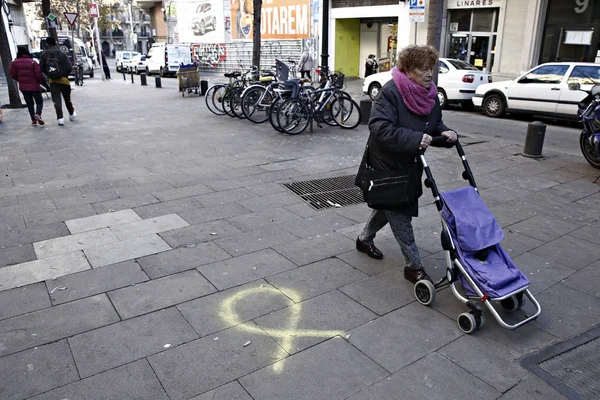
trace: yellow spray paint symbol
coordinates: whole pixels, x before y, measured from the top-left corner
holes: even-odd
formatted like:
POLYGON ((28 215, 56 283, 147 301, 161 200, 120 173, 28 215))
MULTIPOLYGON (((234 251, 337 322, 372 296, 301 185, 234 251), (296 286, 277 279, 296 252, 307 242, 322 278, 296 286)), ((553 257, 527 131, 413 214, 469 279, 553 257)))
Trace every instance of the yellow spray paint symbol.
MULTIPOLYGON (((238 326, 238 328, 243 329, 250 333, 256 333, 261 334, 266 333, 274 339, 281 338, 280 344, 287 353, 293 353, 293 339, 296 337, 325 337, 327 338, 339 335, 343 335, 343 331, 335 330, 314 330, 298 329, 295 321, 298 321, 301 314, 302 304, 294 304, 287 309, 290 311, 290 322, 294 323, 290 329, 276 329, 264 327, 263 328, 249 324, 243 324, 245 321, 240 320, 235 310, 236 305, 248 296, 263 293, 280 296, 286 292, 291 299, 300 299, 301 297, 297 291, 290 289, 279 290, 271 286, 265 286, 261 285, 260 287, 249 288, 238 292, 225 300, 221 305, 220 314, 229 326, 238 326)), ((276 372, 281 372, 283 365, 283 361, 273 364, 273 370, 276 372)))

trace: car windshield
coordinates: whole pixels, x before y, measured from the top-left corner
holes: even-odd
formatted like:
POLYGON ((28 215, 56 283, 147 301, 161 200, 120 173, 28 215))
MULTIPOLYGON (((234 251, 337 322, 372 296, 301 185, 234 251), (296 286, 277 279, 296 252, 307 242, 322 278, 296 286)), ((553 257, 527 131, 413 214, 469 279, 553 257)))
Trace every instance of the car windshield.
POLYGON ((581 85, 600 84, 600 65, 595 66, 576 66, 571 73, 568 79, 568 84, 573 83, 578 83, 581 85))
POLYGON ((478 71, 480 70, 476 67, 470 64, 460 60, 456 60, 448 59, 449 60, 445 60, 455 68, 458 70, 471 70, 478 71))

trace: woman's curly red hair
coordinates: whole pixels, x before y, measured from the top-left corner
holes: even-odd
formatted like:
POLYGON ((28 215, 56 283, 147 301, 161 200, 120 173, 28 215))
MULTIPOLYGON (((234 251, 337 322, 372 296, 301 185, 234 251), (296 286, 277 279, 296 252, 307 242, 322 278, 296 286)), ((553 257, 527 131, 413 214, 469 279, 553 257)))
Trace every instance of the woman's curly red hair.
POLYGON ((410 45, 399 52, 396 65, 399 69, 401 71, 405 73, 418 68, 427 67, 435 68, 439 60, 439 52, 434 47, 426 45, 410 45))

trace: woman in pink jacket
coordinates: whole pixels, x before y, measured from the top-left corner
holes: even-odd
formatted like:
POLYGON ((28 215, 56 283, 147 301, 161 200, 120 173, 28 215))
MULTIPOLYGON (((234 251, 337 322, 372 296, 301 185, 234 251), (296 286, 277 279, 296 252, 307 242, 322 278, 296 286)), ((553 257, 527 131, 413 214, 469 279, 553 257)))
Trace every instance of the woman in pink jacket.
POLYGON ((40 84, 44 83, 45 79, 38 63, 32 58, 27 47, 18 47, 17 58, 11 63, 9 71, 10 76, 19 83, 19 88, 23 95, 32 121, 33 126, 45 124, 41 116, 43 107, 43 98, 41 92, 40 84), (36 106, 34 111, 34 101, 36 106))

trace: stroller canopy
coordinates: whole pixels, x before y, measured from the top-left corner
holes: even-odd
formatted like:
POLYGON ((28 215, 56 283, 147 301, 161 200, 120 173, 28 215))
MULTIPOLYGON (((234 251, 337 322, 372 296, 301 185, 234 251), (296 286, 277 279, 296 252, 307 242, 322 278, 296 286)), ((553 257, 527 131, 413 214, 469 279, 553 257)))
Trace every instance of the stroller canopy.
POLYGON ((461 188, 441 193, 445 206, 442 213, 445 220, 454 230, 460 248, 467 251, 478 251, 497 244, 501 242, 504 236, 501 228, 492 213, 487 207, 476 190, 471 186, 461 188))

